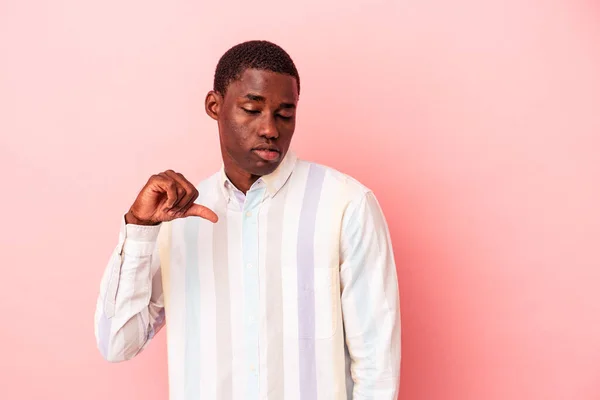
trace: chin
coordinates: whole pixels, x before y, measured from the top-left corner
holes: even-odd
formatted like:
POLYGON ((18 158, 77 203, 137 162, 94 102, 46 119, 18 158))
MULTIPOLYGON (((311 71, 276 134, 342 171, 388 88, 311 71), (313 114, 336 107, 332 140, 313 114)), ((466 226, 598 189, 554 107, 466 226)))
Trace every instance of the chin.
POLYGON ((250 168, 248 170, 252 175, 263 176, 263 175, 267 175, 275 171, 280 164, 280 162, 275 162, 277 163, 260 163, 254 165, 250 168))

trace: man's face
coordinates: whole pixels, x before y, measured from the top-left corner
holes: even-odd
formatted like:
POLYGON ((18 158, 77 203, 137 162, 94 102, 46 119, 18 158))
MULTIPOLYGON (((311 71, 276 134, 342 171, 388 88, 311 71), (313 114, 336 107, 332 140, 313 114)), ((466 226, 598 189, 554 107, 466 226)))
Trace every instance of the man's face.
POLYGON ((298 98, 297 79, 288 75, 263 70, 246 69, 239 79, 230 83, 224 97, 217 93, 210 92, 207 98, 207 113, 218 121, 221 149, 225 165, 234 164, 234 167, 252 175, 261 176, 273 172, 281 162, 288 150, 295 128, 295 117, 298 98), (214 100, 210 101, 212 95, 214 100))

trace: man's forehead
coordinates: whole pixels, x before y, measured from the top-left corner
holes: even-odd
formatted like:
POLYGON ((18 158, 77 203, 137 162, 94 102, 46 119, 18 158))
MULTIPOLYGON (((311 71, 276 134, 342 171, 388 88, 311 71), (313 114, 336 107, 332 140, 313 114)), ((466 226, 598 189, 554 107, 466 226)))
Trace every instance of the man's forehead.
POLYGON ((274 97, 285 98, 293 102, 297 97, 297 83, 295 78, 289 75, 266 70, 248 69, 241 74, 239 79, 231 82, 227 91, 236 97, 246 97, 249 95, 260 96, 266 98, 274 97))

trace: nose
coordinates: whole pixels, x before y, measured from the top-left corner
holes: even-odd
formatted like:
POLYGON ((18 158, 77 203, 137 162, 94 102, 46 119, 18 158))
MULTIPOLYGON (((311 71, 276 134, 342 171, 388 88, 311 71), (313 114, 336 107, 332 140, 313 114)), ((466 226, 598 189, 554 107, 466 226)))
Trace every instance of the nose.
POLYGON ((279 134, 276 125, 274 116, 268 115, 263 118, 259 131, 259 135, 264 138, 273 140, 278 138, 279 134))

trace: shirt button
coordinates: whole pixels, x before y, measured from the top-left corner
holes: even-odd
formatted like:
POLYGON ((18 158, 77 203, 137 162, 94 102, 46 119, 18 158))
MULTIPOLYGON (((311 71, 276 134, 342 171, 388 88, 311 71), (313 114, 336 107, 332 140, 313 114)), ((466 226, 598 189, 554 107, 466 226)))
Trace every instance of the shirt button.
POLYGON ((252 214, 250 211, 246 213, 247 218, 248 217, 251 217, 252 215, 252 214))
POLYGON ((252 264, 248 264, 245 266, 249 269, 253 268, 252 267, 252 264))
POLYGON ((256 370, 257 369, 253 366, 255 365, 251 365, 250 368, 250 370, 253 374, 256 370))
POLYGON ((249 316, 248 320, 249 320, 250 323, 253 323, 254 321, 254 317, 253 316, 249 316))

